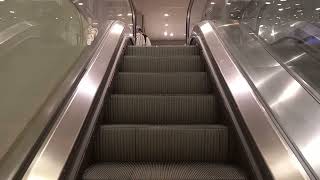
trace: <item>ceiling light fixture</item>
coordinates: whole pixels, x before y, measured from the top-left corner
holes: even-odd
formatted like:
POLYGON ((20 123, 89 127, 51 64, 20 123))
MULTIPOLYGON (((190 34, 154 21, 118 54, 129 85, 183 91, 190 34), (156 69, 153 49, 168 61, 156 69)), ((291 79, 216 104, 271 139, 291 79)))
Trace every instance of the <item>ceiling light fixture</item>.
POLYGON ((165 13, 164 16, 167 17, 170 15, 167 13, 165 13))
POLYGON ((85 5, 81 2, 77 4, 80 6, 85 5))
POLYGON ((171 38, 173 36, 175 35, 172 33, 170 33, 171 38))
POLYGON ((169 25, 170 24, 165 24, 165 27, 168 27, 169 25))
POLYGON ((209 3, 212 5, 217 4, 214 2, 209 3))
POLYGON ((132 13, 128 13, 127 16, 132 16, 132 13))
POLYGON ((120 17, 123 15, 121 14, 116 15, 120 17))
POLYGON ((164 36, 167 36, 169 34, 166 32, 164 32, 164 36))

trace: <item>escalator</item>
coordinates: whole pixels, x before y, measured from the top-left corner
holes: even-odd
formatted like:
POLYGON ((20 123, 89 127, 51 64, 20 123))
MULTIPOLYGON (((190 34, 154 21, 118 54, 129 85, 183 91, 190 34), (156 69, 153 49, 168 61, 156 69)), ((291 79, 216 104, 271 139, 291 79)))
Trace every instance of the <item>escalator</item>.
MULTIPOLYGON (((317 66, 296 59, 309 58, 303 54, 284 64, 278 63, 275 55, 261 38, 266 32, 252 31, 244 21, 247 15, 243 11, 263 10, 267 5, 280 6, 274 2, 254 1, 229 1, 224 3, 213 0, 203 2, 190 0, 187 16, 185 45, 140 47, 134 45, 136 38, 136 11, 132 0, 109 1, 72 1, 62 0, 62 5, 55 1, 53 5, 75 14, 62 16, 58 13, 48 16, 49 22, 61 23, 55 40, 47 29, 51 29, 45 21, 39 30, 39 35, 21 39, 26 33, 18 34, 16 46, 6 46, 6 62, 24 62, 14 66, 3 63, 2 71, 9 72, 3 79, 11 83, 16 83, 10 76, 20 80, 19 87, 27 87, 31 95, 26 94, 27 89, 6 87, 8 92, 17 92, 20 101, 8 98, 8 94, 4 93, 10 103, 0 105, 13 107, 9 114, 23 115, 17 105, 21 101, 34 110, 31 117, 23 121, 19 118, 7 118, 11 124, 2 126, 6 131, 11 132, 19 126, 23 131, 14 134, 19 138, 13 140, 7 149, 2 147, 4 159, 0 152, 0 179, 47 180, 65 179, 70 180, 76 179, 91 180, 150 179, 237 180, 317 180, 318 147, 316 118, 320 113, 320 100, 316 100, 317 96, 311 96, 309 91, 291 76, 283 66, 289 64, 298 66, 316 77, 317 66), (46 101, 33 102, 42 92, 47 96, 46 101), (44 92, 37 84, 40 79, 48 90, 44 92), (199 19, 190 18, 192 9, 197 9, 195 14, 199 19), (21 74, 18 79, 14 71, 17 66, 21 74), (308 129, 308 133, 302 132, 303 128, 308 129), (53 87, 45 85, 55 82, 53 87), (26 77, 31 77, 28 81, 22 80, 26 77), (258 5, 263 8, 250 8, 258 5), (312 65, 314 71, 310 71, 312 65)), ((290 54, 285 50, 289 43, 275 43, 275 48, 284 55, 290 54)), ((7 144, 8 134, 2 132, 3 138, 0 144, 7 144)), ((267 26, 258 21, 253 27, 259 27, 261 31, 267 26)), ((273 28, 271 36, 277 35, 273 28)), ((42 17, 43 13, 38 13, 36 17, 42 17)), ((11 9, 8 14, 16 14, 11 9)), ((9 3, 6 10, 12 7, 9 3)))
POLYGON ((112 93, 107 99, 101 122, 91 145, 92 150, 89 156, 93 158, 91 162, 83 173, 82 179, 87 180, 110 179, 199 179, 242 180, 247 179, 246 173, 236 162, 234 148, 236 140, 233 136, 231 128, 223 117, 221 107, 219 107, 218 98, 211 80, 206 70, 206 65, 201 56, 199 48, 195 46, 149 47, 137 47, 129 46, 112 83, 113 88, 112 93))

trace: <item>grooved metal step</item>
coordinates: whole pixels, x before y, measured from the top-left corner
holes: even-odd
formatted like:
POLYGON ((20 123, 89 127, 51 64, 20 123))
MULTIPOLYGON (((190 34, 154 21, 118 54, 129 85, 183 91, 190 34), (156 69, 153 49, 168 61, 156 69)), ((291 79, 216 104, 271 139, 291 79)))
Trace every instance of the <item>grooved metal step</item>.
POLYGON ((124 56, 124 60, 120 66, 120 71, 123 72, 201 72, 205 71, 205 66, 200 57, 201 56, 182 56, 160 57, 138 56, 124 56))
POLYGON ((199 55, 200 53, 200 51, 198 47, 194 46, 153 46, 145 47, 129 46, 127 49, 126 55, 133 56, 155 56, 162 57, 175 56, 179 56, 184 55, 182 56, 191 55, 199 55))
POLYGON ((99 128, 93 143, 92 154, 95 164, 86 170, 82 177, 85 180, 91 180, 108 179, 112 180, 125 179, 136 179, 147 180, 170 179, 247 180, 245 174, 238 168, 228 165, 232 156, 233 148, 228 127, 216 124, 216 99, 211 93, 211 84, 205 71, 205 66, 200 57, 200 49, 195 46, 181 46, 139 47, 129 46, 113 83, 113 94, 108 96, 103 124, 99 128))
POLYGON ((179 95, 175 96, 147 95, 111 95, 107 105, 107 114, 106 123, 111 124, 183 124, 203 124, 214 123, 216 122, 214 117, 215 113, 215 100, 213 95, 179 95))
POLYGON ((117 180, 122 179, 157 180, 221 180, 247 180, 246 176, 239 168, 229 165, 224 164, 208 163, 201 163, 197 162, 189 163, 161 163, 139 162, 135 163, 131 162, 107 162, 105 163, 100 163, 93 166, 86 170, 83 177, 84 180, 117 180))
POLYGON ((151 162, 192 162, 196 161, 209 162, 223 162, 227 161, 228 149, 228 127, 221 125, 172 125, 168 126, 140 125, 105 125, 100 127, 99 133, 97 139, 94 153, 99 161, 110 161, 151 162))
POLYGON ((206 72, 200 72, 198 73, 118 73, 115 78, 114 87, 114 92, 118 94, 198 94, 202 93, 205 94, 210 92, 209 81, 206 72))

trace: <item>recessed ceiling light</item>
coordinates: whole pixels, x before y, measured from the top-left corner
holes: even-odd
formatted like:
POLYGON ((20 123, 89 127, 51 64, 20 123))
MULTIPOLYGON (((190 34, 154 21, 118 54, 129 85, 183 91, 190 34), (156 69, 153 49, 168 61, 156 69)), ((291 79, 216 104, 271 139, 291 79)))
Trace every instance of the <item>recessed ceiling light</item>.
POLYGON ((320 8, 317 8, 314 10, 319 11, 320 11, 320 8))
POLYGON ((286 0, 279 0, 282 2, 288 1, 286 0))
POLYGON ((81 2, 77 4, 80 6, 82 6, 84 4, 81 2))
POLYGON ((209 3, 212 5, 217 4, 214 2, 209 3))
POLYGON ((175 35, 172 33, 170 33, 171 38, 173 36, 175 35))
POLYGON ((268 1, 266 2, 265 3, 265 4, 270 5, 272 3, 268 1))
POLYGON ((0 2, 4 2, 6 0, 0 0, 0 2))
POLYGON ((127 16, 132 16, 132 13, 128 13, 127 16))
POLYGON ((165 24, 166 27, 170 26, 168 25, 170 24, 165 24))
POLYGON ((164 16, 167 17, 170 15, 167 13, 165 13, 164 16))
POLYGON ((12 10, 10 11, 9 12, 9 13, 14 14, 16 12, 12 10))
POLYGON ((277 10, 282 11, 285 9, 281 8, 277 10))
POLYGON ((116 15, 120 17, 123 15, 121 14, 116 15))
POLYGON ((166 32, 164 32, 164 36, 167 36, 169 34, 166 32))

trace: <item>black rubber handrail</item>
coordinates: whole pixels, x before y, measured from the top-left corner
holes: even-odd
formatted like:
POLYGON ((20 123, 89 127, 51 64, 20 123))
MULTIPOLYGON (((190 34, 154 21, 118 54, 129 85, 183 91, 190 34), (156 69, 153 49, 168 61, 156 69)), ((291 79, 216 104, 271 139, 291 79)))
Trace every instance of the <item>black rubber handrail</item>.
POLYGON ((190 34, 190 25, 191 13, 194 2, 194 0, 190 0, 189 3, 187 12, 186 21, 186 37, 185 42, 186 40, 186 45, 187 45, 189 40, 190 34))
POLYGON ((133 2, 133 0, 128 0, 130 5, 132 16, 133 30, 134 44, 136 44, 136 24, 137 26, 136 17, 136 10, 135 6, 133 2))

